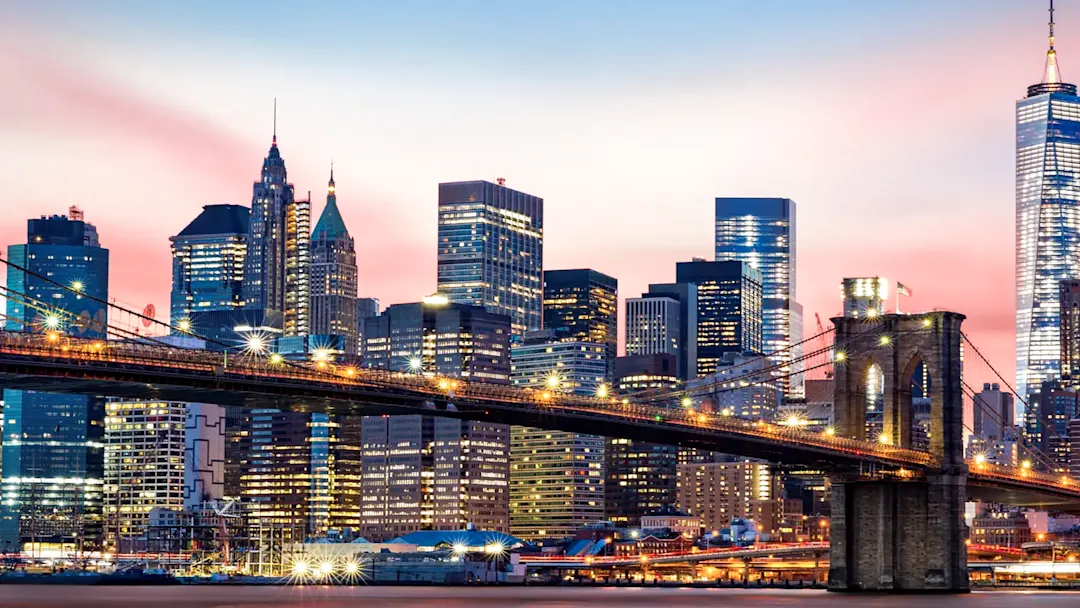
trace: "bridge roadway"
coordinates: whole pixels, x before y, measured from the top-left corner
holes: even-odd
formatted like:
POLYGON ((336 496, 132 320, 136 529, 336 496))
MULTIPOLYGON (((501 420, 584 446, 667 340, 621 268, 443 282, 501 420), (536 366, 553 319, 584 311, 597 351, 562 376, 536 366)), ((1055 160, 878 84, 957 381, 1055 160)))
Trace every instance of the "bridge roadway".
MULTIPOLYGON (((582 396, 394 372, 338 366, 326 362, 298 363, 260 357, 172 347, 149 343, 77 339, 56 332, 34 333, 0 331, 0 386, 16 389, 211 403, 295 411, 355 415, 422 414, 520 425, 692 447, 845 473, 914 476, 934 464, 930 453, 682 408, 639 404, 626 399, 582 396)), ((972 498, 1080 512, 1080 481, 1018 468, 971 464, 967 492, 972 498)))

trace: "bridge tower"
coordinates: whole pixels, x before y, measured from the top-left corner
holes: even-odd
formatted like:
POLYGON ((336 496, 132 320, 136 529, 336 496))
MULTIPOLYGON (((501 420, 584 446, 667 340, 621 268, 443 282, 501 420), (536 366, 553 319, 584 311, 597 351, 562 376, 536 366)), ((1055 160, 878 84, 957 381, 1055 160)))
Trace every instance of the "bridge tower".
POLYGON ((912 478, 869 469, 836 472, 832 477, 831 514, 832 521, 829 588, 836 591, 910 591, 965 592, 969 590, 966 559, 964 509, 967 469, 963 459, 963 415, 961 365, 961 313, 936 311, 931 313, 883 315, 870 319, 840 317, 831 319, 835 327, 834 411, 836 435, 869 440, 907 448, 912 447, 912 378, 920 362, 930 374, 929 448, 934 461, 922 477, 912 478), (873 365, 884 380, 882 434, 877 437, 866 437, 868 374, 873 365))

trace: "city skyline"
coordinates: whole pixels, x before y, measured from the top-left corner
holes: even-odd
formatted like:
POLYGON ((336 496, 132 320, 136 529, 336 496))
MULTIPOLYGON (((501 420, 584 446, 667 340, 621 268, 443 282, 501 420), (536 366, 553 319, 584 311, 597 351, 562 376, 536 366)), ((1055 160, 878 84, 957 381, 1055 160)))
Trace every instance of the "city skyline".
MULTIPOLYGON (((838 312, 840 277, 880 275, 899 279, 917 290, 904 309, 948 307, 969 315, 970 335, 1000 367, 1013 359, 1012 253, 992 243, 1012 241, 1012 105, 1041 74, 1045 45, 1045 12, 1020 2, 913 3, 900 19, 889 9, 835 1, 813 12, 813 35, 795 25, 809 14, 788 2, 772 5, 785 19, 763 19, 765 10, 688 3, 677 24, 662 19, 655 57, 627 51, 654 9, 643 8, 609 24, 571 27, 567 49, 542 62, 522 55, 524 46, 500 33, 479 47, 492 55, 481 61, 439 35, 413 49, 382 37, 360 44, 318 42, 280 59, 289 84, 248 86, 251 74, 227 84, 224 72, 241 68, 252 54, 225 43, 217 28, 239 27, 238 15, 227 12, 204 31, 192 15, 141 13, 139 34, 125 38, 148 53, 105 67, 124 47, 99 35, 132 31, 133 18, 122 3, 102 6, 102 28, 76 59, 78 5, 56 3, 71 13, 21 6, 4 48, 39 43, 43 52, 0 69, 16 88, 0 130, 11 131, 22 154, 0 153, 14 170, 13 195, 21 203, 5 207, 0 237, 12 244, 26 217, 55 213, 77 203, 109 238, 117 265, 112 290, 121 302, 168 310, 168 237, 177 233, 207 204, 246 204, 271 132, 272 97, 279 96, 278 137, 299 197, 322 189, 327 161, 335 157, 342 213, 357 241, 360 295, 378 297, 385 304, 415 301, 434 290, 437 184, 442 180, 507 178, 507 186, 542 196, 547 206, 545 268, 593 268, 620 279, 624 299, 665 278, 673 261, 710 256, 712 201, 718 196, 782 196, 800 204, 800 299, 808 324, 814 311, 826 318, 838 312), (466 89, 497 89, 503 80, 540 82, 541 100, 502 93, 480 103, 466 89), (686 12, 741 33, 722 44, 711 40, 686 12), (155 205, 139 203, 176 180, 178 166, 186 194, 155 205), (486 132, 510 134, 522 145, 481 146, 462 137, 486 132), (605 42, 614 46, 575 69, 565 54, 605 42), (331 78, 347 104, 300 92, 331 78), (750 53, 769 67, 758 74, 712 64, 726 56, 745 66, 750 53), (779 79, 802 105, 774 97, 760 108, 747 92, 776 93, 779 79), (415 103, 391 108, 421 87, 433 89, 435 110, 415 103), (200 77, 198 67, 221 50, 230 58, 200 77), (926 41, 918 51, 900 53, 896 43, 915 35, 926 41), (818 49, 807 58, 782 59, 801 43, 818 49), (828 40, 831 29, 855 23, 858 31, 828 40), (916 105, 897 101, 913 91, 931 91, 916 105), (59 181, 54 166, 76 157, 80 158, 59 181), (991 220, 971 229, 969 216, 988 210, 991 220), (562 98, 571 86, 581 94, 570 107, 562 98), (375 43, 386 45, 383 54, 358 52, 375 43), (814 125, 801 120, 808 108, 819 113, 814 125), (154 32, 166 34, 159 45, 145 42, 154 32), (441 44, 460 51, 437 59, 441 44), (363 59, 361 74, 343 68, 363 59), (56 24, 52 33, 39 31, 47 20, 56 24), (86 157, 103 146, 112 154, 86 157), (952 267, 933 263, 947 254, 952 267), (185 28, 200 35, 181 41, 185 28)), ((1066 81, 1076 46, 1075 5, 1059 3, 1058 46, 1066 81)), ((405 42, 416 41, 433 26, 425 20, 407 27, 393 9, 364 17, 409 31, 405 42)), ((570 5, 555 5, 552 21, 529 28, 531 37, 565 21, 570 5)), ((539 7, 525 4, 498 18, 518 25, 539 7)), ((311 28, 320 13, 303 13, 296 28, 311 28)), ((482 16, 480 8, 453 17, 457 20, 482 16)), ((587 10, 612 13, 614 5, 602 3, 587 10)), ((433 21, 447 11, 429 6, 433 21)))

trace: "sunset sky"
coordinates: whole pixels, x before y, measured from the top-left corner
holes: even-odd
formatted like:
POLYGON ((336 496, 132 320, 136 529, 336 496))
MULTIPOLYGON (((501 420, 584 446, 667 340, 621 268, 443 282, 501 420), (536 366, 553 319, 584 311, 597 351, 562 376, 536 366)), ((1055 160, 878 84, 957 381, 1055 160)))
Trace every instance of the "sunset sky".
MULTIPOLYGON (((545 199, 545 268, 591 267, 619 278, 622 297, 637 297, 650 283, 674 280, 674 262, 713 255, 713 198, 721 195, 791 197, 798 205, 798 292, 811 336, 816 312, 826 319, 839 311, 841 277, 886 275, 915 289, 904 309, 948 308, 968 314, 967 331, 1011 383, 1014 373, 1014 104, 1041 75, 1046 46, 1046 6, 1030 0, 866 0, 652 1, 617 0, 202 2, 0 0, 0 162, 7 196, 0 208, 0 245, 24 241, 26 218, 81 206, 111 252, 112 295, 136 308, 152 302, 165 320, 170 286, 169 240, 208 203, 250 204, 251 189, 271 140, 272 99, 278 97, 278 140, 298 195, 310 190, 320 212, 332 157, 342 213, 358 247, 360 295, 378 297, 383 305, 417 300, 435 289, 437 183, 506 177, 507 185, 545 199)), ((1080 0, 1062 0, 1057 8, 1059 57, 1066 82, 1080 80, 1080 0)), ((977 385, 992 378, 968 357, 967 382, 977 385)))

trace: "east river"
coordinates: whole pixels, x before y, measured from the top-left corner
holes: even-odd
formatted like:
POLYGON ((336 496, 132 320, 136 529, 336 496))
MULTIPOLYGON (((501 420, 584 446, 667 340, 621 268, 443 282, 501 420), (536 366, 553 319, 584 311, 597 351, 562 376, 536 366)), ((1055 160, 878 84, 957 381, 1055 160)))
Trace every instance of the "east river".
POLYGON ((1075 608, 1080 605, 1080 592, 1047 592, 1039 591, 981 592, 958 596, 837 595, 819 591, 793 591, 717 589, 645 589, 549 587, 284 587, 198 586, 157 587, 16 585, 0 585, 0 607, 44 607, 77 606, 92 608, 133 608, 147 606, 158 608, 258 608, 310 606, 324 608, 438 607, 487 608, 590 608, 687 607, 760 608, 764 607, 835 608, 849 606, 861 608, 959 607, 968 608, 1075 608))

